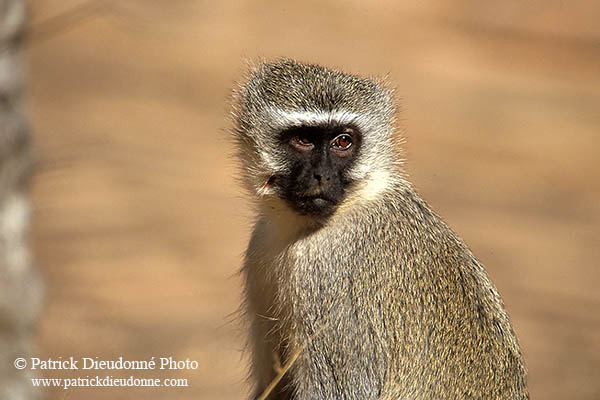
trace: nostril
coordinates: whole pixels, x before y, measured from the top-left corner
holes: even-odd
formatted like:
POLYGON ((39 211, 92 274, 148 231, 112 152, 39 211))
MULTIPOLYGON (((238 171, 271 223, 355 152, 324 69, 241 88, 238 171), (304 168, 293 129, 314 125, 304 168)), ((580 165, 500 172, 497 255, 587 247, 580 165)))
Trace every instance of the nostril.
POLYGON ((319 174, 315 173, 314 176, 314 177, 317 181, 321 182, 322 176, 319 174))

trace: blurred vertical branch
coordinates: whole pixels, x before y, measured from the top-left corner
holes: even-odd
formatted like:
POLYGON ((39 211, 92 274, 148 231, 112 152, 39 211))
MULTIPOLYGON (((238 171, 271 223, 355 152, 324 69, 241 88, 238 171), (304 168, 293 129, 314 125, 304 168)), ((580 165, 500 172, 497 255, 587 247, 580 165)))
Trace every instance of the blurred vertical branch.
POLYGON ((42 284, 37 272, 33 267, 27 240, 30 204, 28 190, 32 164, 29 126, 22 106, 23 86, 20 53, 26 17, 26 5, 24 0, 0 0, 0 42, 2 46, 0 53, 0 398, 11 400, 32 399, 40 397, 40 393, 34 389, 29 379, 31 374, 27 369, 19 370, 13 366, 14 360, 19 357, 28 358, 32 352, 34 333, 42 298, 42 284))

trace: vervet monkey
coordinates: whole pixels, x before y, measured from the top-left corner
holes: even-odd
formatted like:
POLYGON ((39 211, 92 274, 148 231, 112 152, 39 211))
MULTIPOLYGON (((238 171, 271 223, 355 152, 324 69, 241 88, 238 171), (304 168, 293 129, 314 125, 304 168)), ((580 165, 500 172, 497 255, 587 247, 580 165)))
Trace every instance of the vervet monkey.
POLYGON ((255 398, 288 399, 527 399, 526 374, 518 343, 499 294, 482 266, 459 237, 435 214, 407 180, 402 168, 401 144, 395 133, 395 109, 392 91, 382 82, 288 59, 281 59, 255 66, 235 93, 234 136, 242 169, 242 181, 256 200, 257 219, 245 257, 245 312, 250 323, 251 371, 255 398))

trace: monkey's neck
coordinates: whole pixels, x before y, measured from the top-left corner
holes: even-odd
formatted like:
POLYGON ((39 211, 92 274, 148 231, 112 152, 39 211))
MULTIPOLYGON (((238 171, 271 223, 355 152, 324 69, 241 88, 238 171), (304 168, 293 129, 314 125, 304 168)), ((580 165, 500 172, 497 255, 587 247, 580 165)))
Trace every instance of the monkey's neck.
POLYGON ((293 210, 282 201, 278 199, 268 199, 259 206, 259 219, 264 220, 270 230, 277 239, 292 242, 321 228, 327 224, 328 220, 301 215, 293 210))
POLYGON ((322 228, 340 223, 344 224, 349 216, 357 212, 361 214, 371 209, 377 210, 389 203, 388 196, 396 197, 401 193, 411 193, 409 197, 418 196, 411 185, 395 173, 394 178, 384 179, 380 177, 376 185, 367 185, 361 184, 356 186, 338 208, 332 216, 323 218, 301 215, 289 207, 284 201, 277 197, 263 198, 258 204, 258 216, 268 222, 271 228, 279 232, 281 237, 291 240, 308 235, 322 228))

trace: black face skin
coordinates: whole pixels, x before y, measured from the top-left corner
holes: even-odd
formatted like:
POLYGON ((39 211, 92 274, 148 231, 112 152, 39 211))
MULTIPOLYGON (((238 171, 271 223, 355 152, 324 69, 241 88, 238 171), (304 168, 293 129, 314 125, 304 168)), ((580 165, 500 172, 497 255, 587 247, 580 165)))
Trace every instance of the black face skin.
POLYGON ((276 177, 274 182, 280 190, 283 197, 291 207, 302 215, 307 215, 317 217, 327 217, 332 215, 345 196, 346 191, 352 183, 347 176, 347 172, 358 155, 362 140, 361 134, 355 126, 333 124, 321 126, 294 127, 281 132, 280 137, 281 145, 292 163, 290 175, 276 177))

